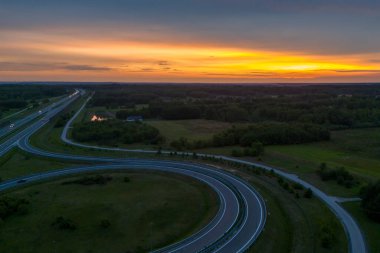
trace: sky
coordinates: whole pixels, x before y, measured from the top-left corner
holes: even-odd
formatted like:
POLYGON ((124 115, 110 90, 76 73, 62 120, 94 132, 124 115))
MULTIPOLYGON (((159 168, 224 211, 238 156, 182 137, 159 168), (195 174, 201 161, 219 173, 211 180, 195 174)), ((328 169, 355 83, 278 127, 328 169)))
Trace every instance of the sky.
POLYGON ((238 83, 345 82, 380 82, 380 0, 186 0, 0 0, 0 81, 69 81, 156 82, 234 82, 238 83))

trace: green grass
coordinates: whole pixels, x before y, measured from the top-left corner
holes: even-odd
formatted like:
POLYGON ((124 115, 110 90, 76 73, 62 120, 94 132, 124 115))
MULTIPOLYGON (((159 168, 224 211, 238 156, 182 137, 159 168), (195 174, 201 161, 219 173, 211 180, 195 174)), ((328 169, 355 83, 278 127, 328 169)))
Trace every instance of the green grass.
POLYGON ((306 180, 320 188, 329 194, 348 197, 353 196, 357 196, 361 186, 372 180, 380 179, 380 128, 370 128, 366 129, 360 129, 337 131, 332 132, 331 141, 315 143, 295 145, 285 145, 269 146, 265 148, 265 153, 261 158, 263 162, 296 173, 306 180), (315 172, 319 166, 324 161, 330 168, 340 167, 344 167, 359 178, 361 185, 348 189, 339 185, 333 181, 322 182, 315 172))
POLYGON ((264 231, 248 252, 253 253, 270 253, 274 252, 279 253, 302 253, 306 252, 323 253, 331 252, 338 253, 342 253, 347 252, 347 240, 343 228, 332 212, 321 201, 314 197, 310 199, 302 198, 302 189, 300 192, 301 198, 297 199, 294 195, 284 190, 278 183, 276 177, 265 175, 264 174, 258 175, 248 172, 242 168, 226 168, 251 183, 259 192, 265 200, 268 212, 267 221, 264 231), (320 232, 322 224, 329 224, 336 237, 335 242, 331 249, 326 249, 321 246, 320 236, 320 232))
MULTIPOLYGON (((271 164, 300 174, 306 174, 315 172, 321 163, 325 162, 329 167, 333 168, 342 166, 351 172, 364 179, 380 179, 380 128, 369 128, 367 129, 360 129, 336 131, 332 132, 331 141, 306 144, 292 145, 277 145, 265 147, 265 154, 261 157, 265 163, 271 164)), ((231 150, 235 147, 223 147, 221 148, 210 148, 199 150, 201 152, 230 155, 231 150)))
POLYGON ((145 122, 157 128, 160 132, 166 139, 167 142, 169 143, 182 137, 186 138, 189 140, 203 140, 211 138, 215 134, 227 129, 233 125, 231 123, 215 121, 209 120, 197 119, 195 120, 150 120, 145 122))
MULTIPOLYGON (((331 167, 338 167, 342 166, 354 173, 361 176, 369 178, 375 177, 376 178, 380 178, 380 159, 368 158, 363 154, 361 155, 354 154, 348 151, 334 147, 330 143, 316 144, 295 145, 289 146, 271 146, 266 149, 268 153, 273 155, 282 156, 284 159, 295 160, 308 163, 316 169, 321 162, 326 162, 331 167)), ((305 170, 308 170, 306 166, 305 170)))
POLYGON ((207 185, 186 177, 170 174, 128 172, 110 173, 113 179, 105 185, 62 185, 61 183, 72 179, 66 178, 30 186, 7 193, 5 195, 29 199, 30 203, 27 214, 19 216, 14 216, 2 222, 0 233, 0 247, 3 252, 90 252, 139 252, 138 248, 143 252, 175 242, 195 232, 205 225, 215 214, 218 208, 218 201, 216 195, 207 185), (78 228, 74 231, 60 230, 50 225, 59 215, 72 220, 78 228), (108 219, 111 225, 107 228, 99 227, 102 219, 108 219), (130 182, 124 183, 124 176, 130 177, 130 182))
MULTIPOLYGON (((375 157, 378 142, 376 138, 370 138, 380 133, 380 129, 360 129, 333 132, 331 141, 327 142, 316 143, 297 145, 269 146, 265 148, 265 153, 261 158, 263 162, 298 174, 302 178, 320 188, 328 194, 345 197, 357 196, 360 187, 372 178, 379 178, 380 159, 375 157), (339 185, 334 181, 322 182, 315 172, 323 161, 331 167, 343 166, 360 178, 361 185, 348 189, 339 185), (359 147, 354 150, 353 146, 359 147)), ((223 123, 205 120, 181 120, 177 121, 146 121, 147 123, 157 127, 167 140, 167 145, 172 140, 182 137, 186 137, 191 140, 212 138, 213 133, 230 127, 230 123, 223 123)), ((54 120, 32 137, 31 141, 33 145, 48 150, 76 154, 121 157, 141 156, 146 157, 146 155, 132 153, 95 150, 77 147, 65 144, 60 139, 61 128, 53 128, 54 120)), ((220 148, 211 148, 196 150, 196 152, 202 153, 231 155, 231 150, 235 147, 224 147, 220 148)), ((118 146, 126 148, 151 149, 157 149, 157 147, 140 144, 118 146)), ((81 121, 86 118, 87 112, 86 110, 79 115, 77 121, 81 121)), ((69 111, 79 107, 84 100, 84 98, 73 105, 69 111)))
POLYGON ((369 250, 370 253, 375 253, 380 252, 380 223, 376 223, 368 218, 365 214, 361 209, 360 202, 347 202, 342 204, 345 209, 355 218, 361 228, 364 232, 369 250))
POLYGON ((4 156, 0 158, 0 179, 5 180, 10 179, 39 172, 54 170, 76 165, 80 165, 77 163, 63 162, 55 160, 49 158, 39 157, 33 156, 17 149, 14 149, 8 153, 4 156))
POLYGON ((273 146, 267 148, 268 153, 274 155, 283 156, 283 159, 295 160, 297 159, 301 162, 309 162, 311 166, 325 162, 332 167, 343 166, 354 173, 367 178, 380 178, 380 128, 369 128, 365 129, 360 129, 337 131, 332 132, 331 141, 301 145, 273 146))

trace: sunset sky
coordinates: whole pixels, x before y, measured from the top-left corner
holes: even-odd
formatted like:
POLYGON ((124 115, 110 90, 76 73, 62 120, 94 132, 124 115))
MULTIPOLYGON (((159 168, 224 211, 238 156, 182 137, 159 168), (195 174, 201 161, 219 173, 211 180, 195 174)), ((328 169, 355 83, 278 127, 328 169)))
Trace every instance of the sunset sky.
POLYGON ((0 81, 108 81, 131 82, 336 82, 380 82, 380 1, 369 0, 211 0, 103 0, 0 0, 0 81))

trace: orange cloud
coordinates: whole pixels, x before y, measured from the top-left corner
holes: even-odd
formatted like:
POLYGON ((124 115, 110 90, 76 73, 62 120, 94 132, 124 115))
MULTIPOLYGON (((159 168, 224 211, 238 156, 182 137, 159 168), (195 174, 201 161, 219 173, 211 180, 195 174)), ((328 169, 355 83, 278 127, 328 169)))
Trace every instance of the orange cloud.
POLYGON ((284 52, 222 47, 214 47, 190 44, 187 46, 173 43, 155 43, 128 41, 114 41, 107 39, 93 41, 84 39, 65 39, 65 37, 17 33, 19 34, 8 34, 9 38, 0 45, 0 73, 4 80, 30 79, 47 80, 115 81, 171 81, 175 82, 212 81, 258 81, 263 82, 268 81, 289 82, 289 79, 297 81, 359 81, 376 81, 380 76, 380 62, 372 59, 380 59, 380 54, 340 55, 322 56, 291 52, 284 52))

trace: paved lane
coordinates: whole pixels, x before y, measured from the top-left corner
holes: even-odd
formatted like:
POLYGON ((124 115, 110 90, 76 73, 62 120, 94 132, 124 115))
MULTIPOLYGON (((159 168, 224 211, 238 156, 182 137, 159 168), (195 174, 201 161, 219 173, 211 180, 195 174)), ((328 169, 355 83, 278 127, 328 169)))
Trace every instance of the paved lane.
MULTIPOLYGON (((272 171, 293 182, 296 182, 302 185, 306 188, 310 188, 316 196, 326 204, 341 222, 345 229, 349 244, 349 251, 352 253, 366 253, 367 249, 363 233, 357 223, 347 211, 339 205, 335 198, 333 198, 314 186, 298 177, 297 175, 285 172, 281 169, 255 162, 247 161, 230 157, 219 155, 197 154, 199 156, 211 156, 220 159, 257 167, 270 171, 272 171)), ((89 98, 71 119, 67 123, 61 135, 62 141, 68 144, 84 148, 98 149, 102 150, 131 152, 142 153, 155 153, 158 151, 152 150, 133 149, 115 148, 101 147, 85 144, 77 143, 67 138, 67 133, 71 124, 79 114, 85 107, 90 98, 89 98)), ((185 152, 176 152, 180 154, 192 154, 185 152)), ((166 154, 170 153, 170 151, 164 151, 161 153, 166 154)))

